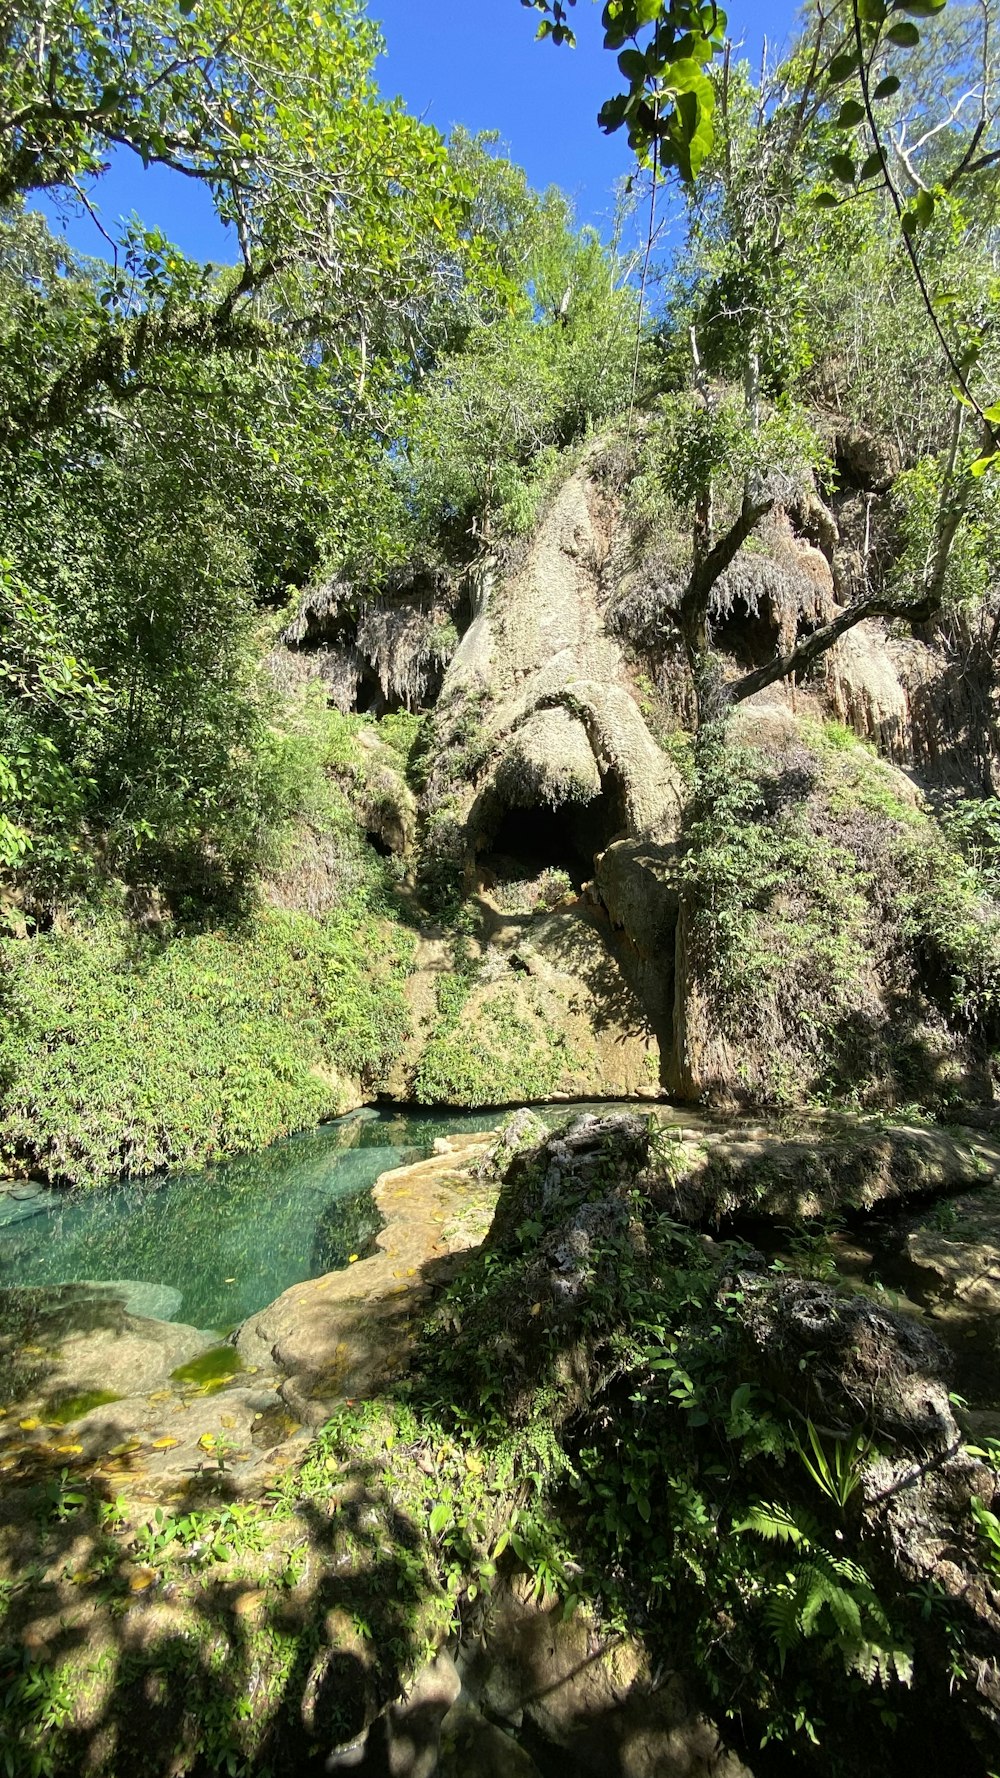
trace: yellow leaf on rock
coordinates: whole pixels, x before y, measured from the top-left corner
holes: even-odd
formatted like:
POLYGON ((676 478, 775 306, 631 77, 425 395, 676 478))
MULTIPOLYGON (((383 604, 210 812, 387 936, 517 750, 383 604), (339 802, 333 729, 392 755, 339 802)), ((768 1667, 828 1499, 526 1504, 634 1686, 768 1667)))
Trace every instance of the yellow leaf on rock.
POLYGON ((35 1417, 19 1420, 19 1426, 22 1431, 33 1431, 39 1428, 40 1421, 35 1417))
POLYGON ((357 1253, 351 1253, 349 1257, 348 1263, 353 1263, 359 1260, 359 1256, 357 1253))
POLYGON ((530 1312, 531 1316, 537 1316, 541 1311, 541 1303, 537 1302, 532 1305, 530 1312))
POLYGON ((215 1436, 210 1433, 205 1433, 199 1438, 198 1443, 200 1447, 206 1450, 210 1450, 214 1449, 216 1442, 215 1436))
POLYGON ((57 1453, 62 1456, 73 1456, 81 1454, 83 1450, 83 1445, 79 1443, 68 1443, 64 1444, 59 1444, 54 1447, 57 1453))
POLYGON ((146 1590, 154 1584, 157 1578, 156 1571, 149 1567, 142 1567, 135 1570, 129 1578, 129 1587, 132 1592, 139 1592, 146 1590))
POLYGON ((172 1436, 165 1436, 152 1441, 152 1448, 155 1450, 166 1450, 174 1447, 179 1443, 178 1439, 172 1436))

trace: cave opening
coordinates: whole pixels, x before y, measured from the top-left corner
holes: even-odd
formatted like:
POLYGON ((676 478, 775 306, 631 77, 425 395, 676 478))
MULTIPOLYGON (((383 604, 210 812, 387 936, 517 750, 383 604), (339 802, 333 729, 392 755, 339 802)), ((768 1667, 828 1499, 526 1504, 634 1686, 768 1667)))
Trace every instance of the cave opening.
POLYGON ((377 719, 388 714, 394 714, 405 707, 403 698, 397 694, 386 694, 374 669, 365 663, 360 668, 354 707, 356 713, 370 716, 377 719))
POLYGON ((712 641, 716 649, 732 657, 743 671, 750 671, 765 666, 775 657, 778 645, 778 627, 764 601, 759 609, 753 611, 743 596, 736 596, 727 612, 713 616, 711 621, 712 641))
POLYGON ((479 848, 478 859, 481 870, 501 882, 536 879, 549 869, 565 872, 577 892, 593 875, 595 856, 626 831, 626 818, 622 796, 616 779, 610 774, 602 782, 602 792, 585 804, 568 802, 554 808, 544 804, 528 806, 503 805, 496 826, 479 848))

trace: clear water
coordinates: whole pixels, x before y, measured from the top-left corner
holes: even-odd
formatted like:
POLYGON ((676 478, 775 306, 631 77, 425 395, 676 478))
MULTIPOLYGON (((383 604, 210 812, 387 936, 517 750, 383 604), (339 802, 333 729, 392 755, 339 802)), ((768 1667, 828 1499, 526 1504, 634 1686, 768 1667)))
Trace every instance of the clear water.
POLYGON ((231 1158, 206 1169, 152 1181, 131 1181, 87 1195, 41 1193, 19 1207, 18 1220, 0 1221, 0 1286, 123 1280, 125 1301, 133 1312, 207 1328, 230 1329, 293 1284, 349 1263, 350 1255, 368 1252, 381 1224, 370 1191, 381 1172, 429 1153, 435 1137, 459 1130, 488 1129, 498 1121, 497 1112, 410 1115, 367 1111, 299 1135, 255 1154, 231 1158))

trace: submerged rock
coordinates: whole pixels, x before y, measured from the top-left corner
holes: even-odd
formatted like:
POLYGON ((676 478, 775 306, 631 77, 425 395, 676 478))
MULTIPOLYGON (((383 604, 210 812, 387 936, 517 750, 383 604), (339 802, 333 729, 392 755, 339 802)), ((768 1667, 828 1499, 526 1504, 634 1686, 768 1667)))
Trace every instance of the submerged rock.
POLYGON ((41 1214, 59 1209, 65 1201, 63 1195, 31 1180, 0 1181, 0 1228, 8 1227, 41 1214))
POLYGON ((141 1318, 162 1321, 174 1321, 182 1307, 183 1293, 170 1285, 143 1280, 121 1279, 117 1280, 80 1280, 81 1288, 89 1291, 107 1292, 110 1297, 119 1299, 129 1314, 141 1318))

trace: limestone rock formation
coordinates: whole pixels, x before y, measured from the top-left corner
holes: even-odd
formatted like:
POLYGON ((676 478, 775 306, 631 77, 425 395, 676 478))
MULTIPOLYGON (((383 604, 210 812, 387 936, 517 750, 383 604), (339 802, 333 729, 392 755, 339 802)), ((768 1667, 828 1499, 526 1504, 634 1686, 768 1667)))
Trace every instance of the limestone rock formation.
POLYGON ((652 736, 638 706, 624 653, 606 624, 603 572, 609 557, 615 514, 585 460, 559 489, 515 572, 501 586, 487 581, 478 609, 447 670, 435 722, 441 746, 429 790, 430 813, 447 800, 464 837, 468 869, 480 858, 509 849, 523 856, 535 845, 547 849, 550 863, 572 861, 589 876, 595 851, 616 837, 672 838, 678 829, 684 793, 677 772, 652 736), (468 761, 456 739, 472 718, 477 726, 475 758, 468 761))
POLYGON ((373 1193, 384 1222, 374 1257, 296 1285, 242 1325, 236 1345, 247 1367, 273 1374, 284 1403, 299 1423, 321 1424, 338 1401, 374 1393, 404 1370, 417 1326, 418 1312, 448 1275, 450 1257, 476 1243, 465 1222, 471 1194, 467 1174, 472 1158, 489 1142, 486 1134, 453 1139, 449 1152, 381 1176, 373 1193))
MULTIPOLYGON (((528 1730, 533 1745, 553 1750, 588 1778, 752 1778, 747 1768, 722 1742, 717 1728, 694 1708, 680 1673, 654 1673, 648 1654, 637 1639, 605 1633, 582 1613, 567 1619, 558 1599, 539 1597, 528 1576, 518 1575, 497 1589, 490 1602, 480 1639, 462 1653, 461 1668, 465 1692, 488 1716, 513 1731, 528 1730)), ((497 1778, 528 1778, 535 1769, 521 1752, 506 1752, 507 1765, 445 1764, 442 1775, 496 1772, 497 1778)), ((479 1747, 475 1713, 469 1711, 464 1720, 471 1745, 479 1747)), ((455 1713, 451 1734, 461 1736, 464 1718, 455 1713)), ((449 1739, 449 1721, 446 1717, 443 1737, 449 1739)))

